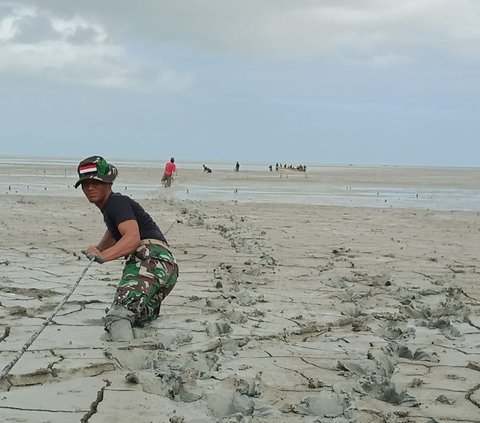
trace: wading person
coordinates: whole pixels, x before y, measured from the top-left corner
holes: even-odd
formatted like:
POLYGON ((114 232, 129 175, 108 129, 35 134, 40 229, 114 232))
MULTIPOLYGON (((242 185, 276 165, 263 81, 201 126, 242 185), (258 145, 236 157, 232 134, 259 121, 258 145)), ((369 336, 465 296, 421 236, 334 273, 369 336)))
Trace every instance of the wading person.
POLYGON ((112 191, 112 185, 117 175, 117 169, 100 156, 92 156, 81 161, 77 168, 79 179, 75 185, 76 189, 80 184, 84 193, 89 202, 95 204, 101 211, 107 228, 97 245, 88 247, 84 252, 88 258, 100 263, 126 257, 125 265, 112 304, 105 317, 105 328, 109 333, 112 341, 131 340, 134 336, 132 327, 139 327, 158 318, 161 303, 174 287, 178 276, 178 267, 166 239, 157 225, 147 212, 136 202, 129 197, 112 191))
POLYGON ((173 179, 173 176, 176 171, 176 165, 174 162, 174 158, 172 157, 169 162, 166 163, 164 168, 164 172, 161 180, 164 187, 170 187, 173 179))

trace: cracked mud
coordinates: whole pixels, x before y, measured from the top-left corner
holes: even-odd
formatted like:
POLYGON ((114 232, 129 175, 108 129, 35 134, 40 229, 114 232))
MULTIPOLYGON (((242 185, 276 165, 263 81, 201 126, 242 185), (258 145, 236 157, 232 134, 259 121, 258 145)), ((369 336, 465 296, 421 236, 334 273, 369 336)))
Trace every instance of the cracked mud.
MULTIPOLYGON (((324 207, 189 203, 157 199, 144 201, 162 227, 177 222, 168 236, 180 264, 180 281, 162 306, 161 317, 150 326, 137 330, 132 342, 108 342, 103 329, 103 319, 121 269, 121 262, 93 266, 70 300, 11 371, 0 395, 2 422, 51 422, 166 421, 177 422, 392 422, 476 422, 480 413, 480 298, 478 246, 480 220, 474 213, 324 207)), ((86 264, 75 253, 91 241, 91 235, 103 231, 101 219, 91 220, 92 210, 80 199, 22 201, 12 196, 4 198, 2 206, 3 229, 0 286, 0 360, 3 367, 59 302, 86 264), (76 218, 61 209, 78 210, 76 218)))

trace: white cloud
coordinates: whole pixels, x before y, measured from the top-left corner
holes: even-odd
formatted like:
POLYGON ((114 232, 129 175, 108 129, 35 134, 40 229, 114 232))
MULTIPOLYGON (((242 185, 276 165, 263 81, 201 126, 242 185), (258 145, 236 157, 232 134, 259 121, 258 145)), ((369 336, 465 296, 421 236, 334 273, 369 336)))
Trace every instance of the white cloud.
POLYGON ((77 17, 68 20, 64 19, 54 18, 51 19, 51 26, 64 40, 69 41, 73 40, 78 41, 81 39, 81 41, 91 42, 95 44, 104 43, 108 43, 108 35, 101 25, 89 22, 87 20, 77 17))
POLYGON ((3 15, 0 19, 0 72, 37 76, 52 80, 92 86, 128 89, 132 88, 142 90, 158 89, 165 90, 176 90, 184 88, 192 82, 192 77, 170 69, 157 61, 142 62, 132 58, 122 45, 113 41, 104 27, 99 23, 77 16, 69 18, 58 16, 34 7, 15 7, 11 2, 8 7, 3 7, 3 15))
MULTIPOLYGON (((15 38, 18 33, 19 27, 22 21, 26 18, 35 16, 35 12, 34 8, 28 7, 19 7, 13 9, 10 14, 9 14, 0 18, 0 42, 7 42, 15 38)), ((6 8, 2 8, 1 10, 6 10, 6 8)))

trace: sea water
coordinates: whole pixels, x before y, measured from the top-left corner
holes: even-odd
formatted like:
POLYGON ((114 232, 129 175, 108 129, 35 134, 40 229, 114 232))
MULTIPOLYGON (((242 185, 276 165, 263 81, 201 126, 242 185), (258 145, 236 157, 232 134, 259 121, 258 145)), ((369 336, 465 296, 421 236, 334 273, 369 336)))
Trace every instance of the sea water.
MULTIPOLYGON (((385 184, 373 187, 360 184, 346 187, 343 183, 327 182, 305 183, 311 175, 316 175, 332 165, 309 164, 306 173, 298 172, 294 177, 279 173, 267 169, 270 164, 275 168, 275 163, 241 162, 240 173, 247 176, 242 179, 209 179, 208 183, 202 183, 200 177, 198 181, 182 182, 182 178, 177 178, 169 192, 181 200, 190 200, 236 202, 276 203, 349 206, 413 208, 448 210, 480 211, 480 189, 470 189, 423 185, 418 187, 414 186, 392 186, 385 184), (264 170, 266 177, 248 179, 249 171, 256 175, 264 170)), ((0 195, 11 195, 81 196, 81 192, 72 188, 77 179, 76 166, 80 158, 0 157, 0 195)), ((123 181, 119 177, 114 190, 136 199, 159 198, 166 189, 162 188, 158 180, 147 180, 141 182, 123 181)), ((130 160, 121 159, 113 161, 118 168, 162 169, 164 162, 152 160, 130 160)), ((228 160, 205 163, 216 171, 233 171, 236 163, 228 160)), ((197 169, 202 174, 202 161, 182 161, 179 169, 197 169)), ((336 170, 352 171, 352 165, 335 165, 336 170)), ((375 170, 375 166, 370 166, 370 170, 375 170)))

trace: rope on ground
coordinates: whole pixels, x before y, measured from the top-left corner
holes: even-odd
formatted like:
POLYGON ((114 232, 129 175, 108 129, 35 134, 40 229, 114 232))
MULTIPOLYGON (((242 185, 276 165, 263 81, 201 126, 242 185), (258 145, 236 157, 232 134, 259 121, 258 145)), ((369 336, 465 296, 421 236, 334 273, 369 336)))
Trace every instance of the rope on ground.
POLYGON ((41 326, 30 338, 16 354, 14 358, 4 367, 0 375, 0 380, 3 380, 8 374, 13 367, 40 334, 51 321, 58 312, 63 306, 79 284, 90 267, 94 260, 92 258, 86 266, 82 272, 80 276, 72 286, 61 302, 57 306, 52 314, 43 322, 41 326))
POLYGON ((175 224, 176 222, 177 224, 177 220, 176 219, 164 233, 165 236, 175 224))
MULTIPOLYGON (((66 302, 77 287, 94 261, 94 259, 91 259, 82 272, 80 276, 72 286, 61 302, 57 306, 52 314, 43 322, 41 326, 30 338, 16 354, 12 360, 5 366, 0 374, 0 381, 4 379, 8 374, 13 367, 32 344, 35 340, 60 310, 66 302)), ((170 226, 165 233, 166 235, 177 221, 174 221, 170 226)))

